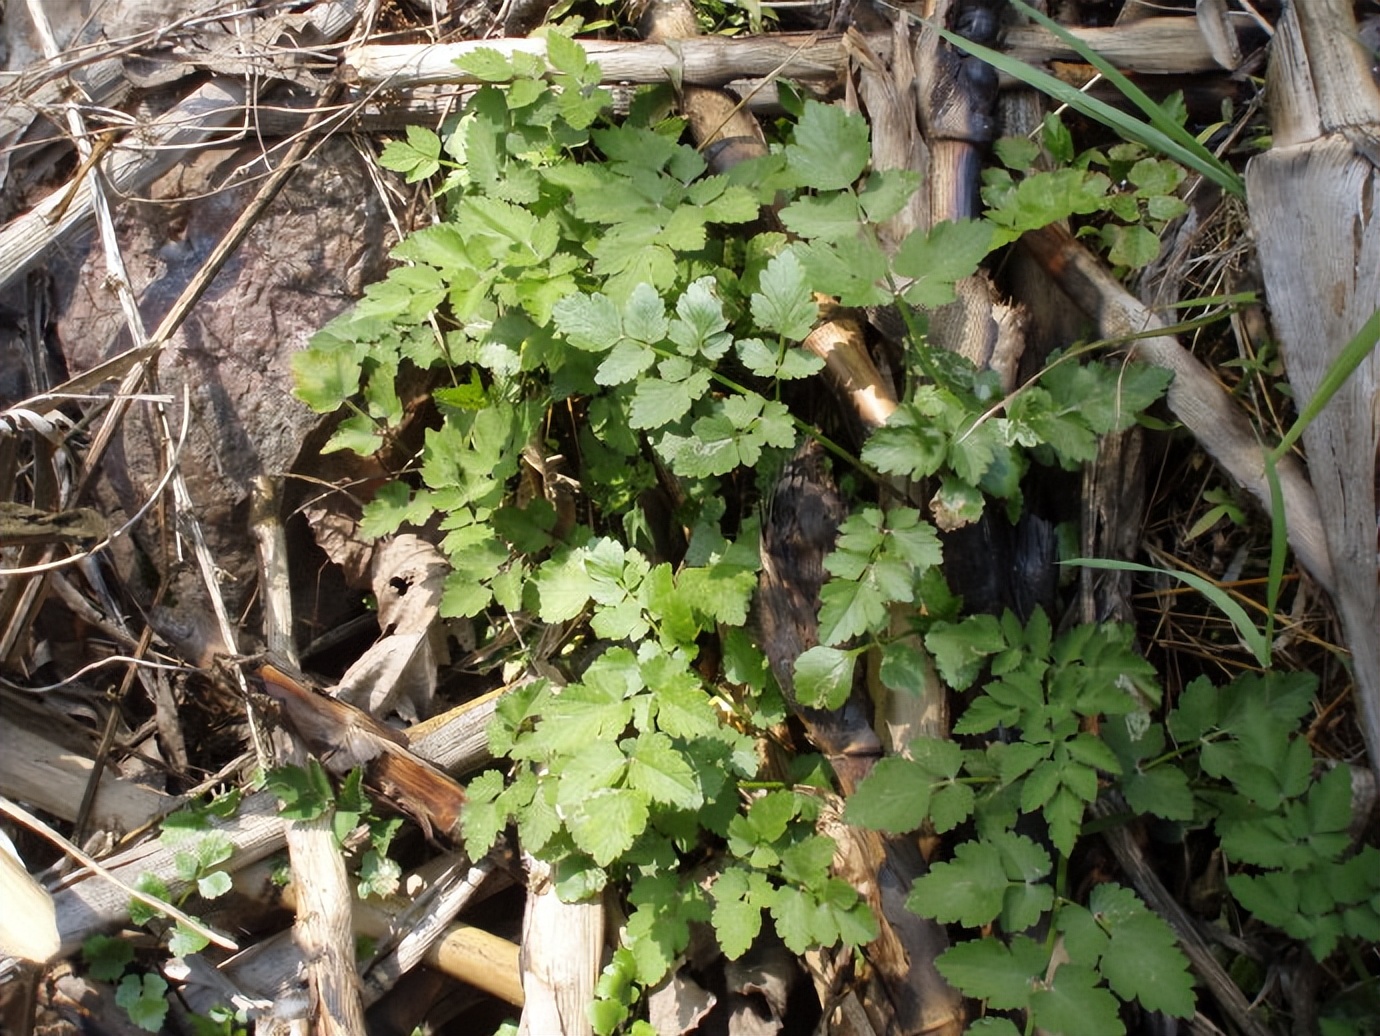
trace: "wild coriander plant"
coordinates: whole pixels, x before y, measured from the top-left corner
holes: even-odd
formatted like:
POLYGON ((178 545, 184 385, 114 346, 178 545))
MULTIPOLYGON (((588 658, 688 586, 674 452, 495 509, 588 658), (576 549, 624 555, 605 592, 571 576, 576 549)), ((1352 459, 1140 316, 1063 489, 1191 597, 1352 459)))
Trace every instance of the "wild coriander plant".
MULTIPOLYGON (((857 470, 930 480, 939 490, 933 510, 880 505, 864 484, 827 565, 818 646, 800 659, 796 688, 806 704, 838 704, 862 651, 880 650, 884 682, 905 689, 917 649, 890 629, 891 604, 905 603, 942 677, 958 692, 982 683, 955 728, 982 748, 926 739, 879 765, 846 807, 850 822, 902 833, 926 826, 961 839, 913 890, 911 907, 965 935, 939 962, 945 976, 992 1011, 974 1030, 1119 1033, 1121 1004, 1191 1016, 1193 987, 1171 929, 1130 891, 1110 882, 1076 897, 1067 870, 1094 799, 1118 792, 1132 809, 1183 824, 1211 825, 1254 871, 1231 882, 1239 901, 1325 950, 1372 924, 1364 866, 1340 843, 1341 778, 1313 779, 1313 761, 1279 709, 1268 736, 1298 757, 1285 785, 1264 794, 1240 747, 1263 721, 1221 704, 1252 690, 1192 690, 1161 725, 1157 679, 1122 627, 1086 626, 1056 636, 1047 617, 962 616, 941 575, 938 530, 976 520, 990 499, 1019 515, 1021 479, 1034 464, 1074 468, 1093 457, 1099 436, 1128 426, 1166 387, 1163 371, 1060 360, 1005 400, 994 376, 926 344, 923 311, 952 301, 955 283, 1020 231, 1078 212, 1112 211, 1129 230, 1102 234, 1126 266, 1144 257, 1142 228, 1171 217, 1181 168, 1119 149, 1018 180, 1001 170, 988 181, 989 218, 915 232, 888 254, 877 231, 919 185, 912 172, 870 170, 867 123, 835 107, 806 102, 784 145, 727 173, 713 173, 649 92, 616 124, 597 69, 572 40, 548 33, 549 68, 536 58, 480 50, 460 63, 485 83, 441 135, 413 127, 381 160, 413 181, 438 177, 439 220, 396 246, 397 267, 352 310, 323 329, 296 361, 299 397, 321 413, 346 408, 330 447, 370 455, 391 439, 405 415, 398 379, 427 374, 436 411, 415 470, 379 490, 363 512, 366 535, 434 523, 453 567, 442 606, 493 642, 513 629, 513 663, 527 664, 544 628, 564 647, 540 679, 503 698, 489 736, 502 766, 472 780, 463 838, 475 856, 513 826, 524 849, 554 864, 559 894, 573 900, 612 885, 625 894, 629 917, 592 1014, 600 1034, 630 1023, 639 989, 662 980, 688 945, 692 924, 709 924, 729 958, 744 954, 768 921, 788 948, 868 943, 877 928, 858 892, 830 874, 833 842, 815 830, 827 770, 816 756, 798 756, 790 774, 765 780, 754 737, 786 715, 749 615, 760 565, 756 508, 783 460, 809 431, 782 401, 785 383, 817 375, 822 361, 799 346, 818 319, 817 292, 851 307, 898 306, 907 322, 905 398, 892 421, 863 444, 857 470), (1288 918, 1261 905, 1302 867, 1339 877, 1331 901, 1300 885, 1288 918), (1277 823, 1319 834, 1306 861, 1253 833, 1277 823), (673 518, 654 516, 648 498, 669 484, 673 518), (793 237, 760 226, 769 204, 793 237), (548 491, 559 479, 577 498, 548 491)), ((1013 143, 998 150, 1013 170, 1031 166, 1031 149, 1013 143)))

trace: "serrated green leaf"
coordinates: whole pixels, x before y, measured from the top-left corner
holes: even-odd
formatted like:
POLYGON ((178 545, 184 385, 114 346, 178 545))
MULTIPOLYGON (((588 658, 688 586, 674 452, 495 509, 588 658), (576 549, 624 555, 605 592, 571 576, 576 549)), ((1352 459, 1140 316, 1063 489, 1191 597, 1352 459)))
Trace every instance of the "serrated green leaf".
POLYGON ((845 808, 845 819, 850 823, 876 830, 899 834, 917 830, 928 816, 934 776, 914 761, 899 757, 887 757, 878 761, 871 772, 847 800, 845 808))
POLYGON ((595 373, 595 383, 606 386, 615 386, 635 380, 649 369, 658 359, 655 351, 639 341, 625 339, 618 342, 600 364, 595 373))
POLYGON ((1039 145, 1027 138, 1023 137, 1005 137, 996 141, 993 146, 994 153, 1006 168, 1015 171, 1023 171, 1033 166, 1039 154, 1039 145))
POLYGON ((698 809, 704 801, 696 775, 685 755, 676 749, 670 737, 661 732, 643 732, 633 742, 628 764, 628 785, 645 792, 652 802, 663 803, 690 810, 698 809))
POLYGON ((930 690, 932 685, 937 686, 932 664, 927 656, 918 645, 908 640, 896 640, 884 645, 882 649, 879 676, 883 684, 892 691, 921 696, 930 690))
POLYGON ((649 812, 645 794, 634 790, 604 787, 592 792, 570 806, 566 814, 566 825, 575 844, 590 855, 599 866, 606 868, 629 849, 648 824, 649 812))
POLYGON ((806 240, 818 239, 826 241, 836 241, 856 236, 862 221, 862 213, 858 201, 850 192, 836 194, 798 197, 779 212, 782 223, 799 238, 806 240))
POLYGON ((1107 744, 1095 735, 1087 733, 1079 733, 1065 743, 1070 756, 1088 766, 1114 775, 1122 772, 1121 764, 1107 744))
POLYGON ((572 807, 588 796, 603 789, 616 786, 620 783, 629 764, 629 760, 619 746, 607 741, 597 741, 567 761, 561 771, 557 802, 562 808, 572 807))
MULTIPOLYGON (((168 940, 168 951, 174 957, 183 958, 198 953, 211 944, 209 938, 200 932, 192 930, 179 922, 175 927, 168 940)), ((230 876, 225 875, 228 882, 230 876)))
POLYGON ((765 331, 778 334, 787 339, 799 341, 809 334, 818 318, 818 305, 815 301, 802 264, 793 250, 787 249, 769 261, 759 280, 759 291, 751 296, 751 311, 758 326, 765 331))
POLYGON ((115 993, 116 1003, 125 1010, 134 1024, 150 1032, 161 1032, 169 1009, 167 996, 168 988, 166 981, 160 976, 150 973, 125 975, 115 993))
POLYGON ((785 149, 787 165, 800 185, 818 190, 835 190, 851 186, 862 173, 870 158, 868 125, 861 116, 838 107, 810 100, 806 102, 804 112, 797 124, 792 140, 785 149))
POLYGON ((797 699, 801 704, 816 708, 835 709, 840 708, 851 692, 857 653, 820 645, 808 649, 797 658, 794 664, 794 688, 797 699))
POLYGON ((819 639, 826 644, 838 644, 881 627, 888 616, 887 600, 872 580, 833 579, 820 590, 821 606, 819 617, 819 639))
POLYGON ((1090 969, 1071 964, 1064 964, 1058 968, 1049 987, 1035 990, 1030 997, 1029 1007, 1033 1023, 1043 1030, 1069 1036, 1122 1036, 1126 1030, 1119 1016, 1119 1005, 1115 997, 1100 985, 1097 973, 1090 969))
POLYGON ((721 873, 710 890, 715 903, 710 917, 722 951, 728 959, 735 960, 748 950, 760 932, 762 923, 762 911, 770 905, 773 895, 764 875, 739 868, 730 868, 721 873))
POLYGON ((794 793, 787 791, 770 791, 753 799, 746 815, 746 822, 757 843, 772 843, 785 833, 788 823, 797 815, 798 806, 794 793))
POLYGON ((539 602, 539 615, 544 622, 565 622, 579 614, 590 600, 591 585, 584 563, 584 550, 570 549, 554 555, 540 566, 535 577, 539 602))
POLYGON ((433 131, 417 125, 408 125, 406 129, 406 141, 395 140, 388 142, 379 156, 379 163, 385 168, 406 174, 407 183, 412 183, 428 178, 439 171, 440 140, 433 131))
POLYGON ((590 62, 583 47, 560 32, 549 32, 544 36, 546 47, 546 57, 552 68, 559 72, 570 76, 582 84, 588 84, 593 76, 593 82, 597 82, 598 67, 590 62))
POLYGON ((939 788, 932 795, 930 806, 930 820, 936 832, 942 834, 951 831, 970 817, 974 811, 975 801, 975 794, 969 785, 953 783, 939 788))
POLYGON ((820 835, 810 835, 784 849, 781 854, 781 864, 782 876, 789 882, 795 883, 807 888, 818 888, 827 878, 835 850, 833 839, 820 835))
POLYGON ((634 288, 623 311, 622 320, 623 333, 629 337, 643 343, 654 345, 666 338, 669 326, 663 301, 655 289, 650 284, 642 284, 634 288))
POLYGON ((1043 978, 1047 965, 1047 957, 1041 946, 1027 936, 1014 936, 1009 947, 994 939, 974 940, 958 943, 936 959, 936 967, 944 978, 968 996, 985 1001, 990 1008, 1001 1010, 1024 1009, 1030 1002, 1035 983, 1043 978))
POLYGON ((823 368, 824 360, 816 354, 797 347, 774 349, 758 338, 749 338, 737 342, 739 357, 747 368, 760 377, 784 380, 793 380, 811 376, 823 368))
POLYGON ((868 220, 874 223, 885 222, 901 211, 923 182, 920 174, 910 169, 887 169, 871 171, 862 190, 858 192, 858 199, 868 220))
POLYGON ((893 264, 896 273, 913 281, 903 291, 904 298, 912 304, 924 308, 937 308, 955 300, 954 283, 975 273, 981 260, 988 252, 993 234, 991 224, 974 219, 954 222, 942 221, 925 232, 917 230, 908 235, 897 251, 893 264))
POLYGON ((770 908, 777 932, 788 949, 795 954, 802 954, 814 944, 814 924, 815 904, 803 890, 788 885, 778 889, 770 908))
POLYGON ((506 82, 513 77, 513 65, 503 53, 492 47, 478 47, 456 58, 454 63, 463 71, 472 76, 486 82, 506 82))
POLYGON ((204 875, 197 880, 197 892, 204 899, 215 899, 229 892, 233 884, 230 876, 225 870, 218 870, 204 875))
POLYGON ((553 308, 552 315, 557 327, 574 347, 588 351, 602 351, 610 348, 622 337, 622 325, 617 306, 613 300, 602 293, 589 294, 577 293, 560 300, 553 308))
POLYGON ((888 261, 879 244, 873 238, 851 237, 829 242, 818 239, 799 247, 798 252, 813 290, 837 296, 843 307, 861 307, 883 305, 892 300, 880 283, 888 271, 888 261))
MULTIPOLYGON (((360 390, 361 362, 368 351, 368 343, 351 343, 347 345, 337 344, 330 348, 322 348, 314 344, 306 350, 294 354, 291 361, 294 376, 295 394, 309 407, 319 413, 327 413, 334 410, 360 390)), ((315 343, 324 336, 318 334, 311 342, 315 343)))
POLYGON ((638 381, 629 410, 629 425, 637 429, 650 429, 662 427, 685 416, 696 401, 704 397, 709 391, 710 371, 698 370, 683 380, 673 382, 655 378, 644 378, 638 381))
POLYGON ((1132 891, 1110 883, 1095 886, 1089 902, 1089 910, 1110 935, 1110 943, 1101 956, 1100 971, 1115 993, 1125 1000, 1138 1000, 1145 1009, 1185 1018, 1193 1017, 1195 1007, 1193 981, 1185 955, 1179 950, 1174 932, 1166 922, 1146 907, 1132 891))
POLYGON ((1085 809, 1083 801, 1066 787, 1061 787, 1043 807, 1043 813, 1050 827, 1050 838, 1055 847, 1065 856, 1071 855, 1082 824, 1085 809))
POLYGON ((1176 766, 1166 765, 1143 771, 1133 771, 1126 774, 1119 785, 1132 811, 1171 820, 1191 821, 1195 813, 1194 799, 1187 774, 1176 766))
POLYGON ((886 426, 874 432, 862 449, 862 459, 880 472, 916 478, 925 478, 937 472, 947 457, 949 437, 944 430, 909 406, 903 405, 895 411, 886 426))
POLYGON ((1161 241, 1157 234, 1141 225, 1123 226, 1109 225, 1102 229, 1103 244, 1108 247, 1108 259, 1112 264, 1134 270, 1142 268, 1155 260, 1161 250, 1161 241))
POLYGON ((88 966, 90 975, 99 981, 112 982, 120 978, 123 974, 126 966, 133 960, 134 950, 131 943, 119 937, 103 935, 98 933, 87 937, 82 944, 82 955, 88 966))
POLYGON ((1006 646, 998 621, 994 616, 979 615, 970 617, 957 624, 944 622, 936 623, 926 635, 925 644, 945 682, 955 690, 962 691, 971 686, 986 659, 1006 646))
POLYGON ((958 845, 952 861, 933 864, 928 873, 916 880, 906 902, 907 908, 923 917, 929 917, 942 923, 960 922, 964 927, 976 928, 994 921, 1001 912, 1008 882, 998 848, 989 842, 971 841, 958 845))
POLYGON ((726 334, 728 321, 723 312, 722 302, 715 294, 712 278, 700 278, 691 284, 676 302, 676 319, 671 321, 667 334, 682 354, 688 356, 701 355, 710 360, 719 359, 731 344, 731 335, 726 334))
POLYGON ((995 248, 1015 240, 1028 230, 1035 230, 1075 215, 1096 212, 1102 208, 1111 181, 1105 175, 1067 167, 1052 171, 1035 173, 1023 178, 1013 190, 998 195, 984 188, 983 198, 991 207, 985 217, 997 226, 990 246, 995 248))

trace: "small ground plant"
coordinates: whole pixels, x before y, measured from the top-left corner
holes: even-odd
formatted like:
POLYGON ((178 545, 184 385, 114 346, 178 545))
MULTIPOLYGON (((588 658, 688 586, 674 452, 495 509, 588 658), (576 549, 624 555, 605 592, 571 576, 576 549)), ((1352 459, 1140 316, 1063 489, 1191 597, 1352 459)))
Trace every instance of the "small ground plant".
POLYGON ((650 91, 616 124, 596 69, 571 39, 548 32, 549 71, 537 58, 479 50, 461 63, 485 83, 441 134, 413 128, 381 160, 411 180, 436 178, 440 218, 396 246, 399 265, 352 310, 321 331, 296 363, 299 396, 321 413, 346 408, 330 447, 371 455, 399 436, 407 408, 398 385, 426 375, 435 412, 416 463, 364 506, 365 533, 386 536, 406 524, 435 527, 452 565, 443 607, 507 649, 510 672, 538 663, 545 676, 506 696, 489 733, 497 767, 470 783, 465 848, 478 857, 511 826, 525 850, 553 863, 559 894, 575 900, 611 886, 624 895, 629 918, 591 1014, 600 1033, 638 1026, 636 992, 662 980, 688 945, 692 925, 709 924, 728 958, 740 957, 769 924, 789 949, 868 943, 877 927, 856 890, 831 874, 832 842, 816 830, 828 767, 807 753, 765 780, 755 738, 787 713, 750 617, 760 564, 758 512, 782 463, 812 430, 787 406, 792 383, 818 374, 822 362, 800 345, 818 319, 818 293, 851 307, 898 307, 908 327, 904 397, 894 418, 847 458, 852 511, 826 564, 818 644, 798 662, 796 688, 804 705, 837 706, 863 653, 875 651, 892 692, 912 693, 916 635, 953 691, 976 689, 954 728, 961 741, 923 739, 880 763, 846 807, 850 822, 900 834, 926 827, 952 843, 910 895, 911 908, 955 933, 939 970, 986 1011, 973 1032, 1122 1033, 1127 1005, 1188 1018, 1196 995, 1172 928, 1117 882, 1073 889, 1069 863, 1090 833, 1089 807, 1102 796, 1186 830, 1212 831, 1235 866, 1227 883, 1240 908, 1300 939, 1321 959, 1342 942, 1380 935, 1374 850, 1353 853, 1345 831, 1351 796, 1344 769, 1322 771, 1295 729, 1311 694, 1305 678, 1265 673, 1218 688, 1196 683, 1170 708, 1126 627, 1088 625, 1058 633, 1049 617, 965 615, 943 582, 940 531, 975 521, 990 505, 1020 515, 1022 478, 1039 465, 1074 470, 1094 456, 1099 436, 1128 427, 1167 387, 1161 370, 1058 358, 1031 384, 1005 399, 997 378, 927 344, 924 312, 954 300, 954 284, 1021 232, 1077 213, 1111 215, 1091 231, 1122 267, 1143 265, 1164 221, 1178 214, 1183 169, 1132 144, 1078 156, 1057 120, 1042 137, 1058 168, 1034 173, 1035 144, 1008 142, 986 188, 990 216, 913 233, 889 253, 878 230, 919 185, 911 172, 871 170, 867 123, 842 109, 809 102, 770 156, 715 174, 650 91), (885 475, 928 481, 937 493, 929 510, 892 500, 877 487, 885 475), (902 637, 891 622, 898 603, 912 618, 902 637), (790 236, 760 222, 769 204, 790 236))

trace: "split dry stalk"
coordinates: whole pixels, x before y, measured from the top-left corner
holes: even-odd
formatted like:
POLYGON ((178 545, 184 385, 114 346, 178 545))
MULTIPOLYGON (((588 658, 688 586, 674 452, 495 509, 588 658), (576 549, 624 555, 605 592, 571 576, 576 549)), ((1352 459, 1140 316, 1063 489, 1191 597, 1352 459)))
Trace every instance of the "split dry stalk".
MULTIPOLYGON (((1380 180, 1380 95, 1370 73, 1372 59, 1360 42, 1351 4, 1345 0, 1292 0, 1279 23, 1266 86, 1273 132, 1271 151, 1252 159, 1246 173, 1247 196, 1269 305, 1287 375, 1301 411, 1314 399, 1348 343, 1380 308, 1380 244, 1374 202, 1380 180)), ((1380 441, 1380 358, 1373 347, 1303 433, 1309 475, 1317 497, 1325 554, 1330 559, 1332 579, 1327 582, 1352 656, 1358 719, 1374 771, 1380 775, 1380 575, 1377 565, 1375 464, 1380 441)))

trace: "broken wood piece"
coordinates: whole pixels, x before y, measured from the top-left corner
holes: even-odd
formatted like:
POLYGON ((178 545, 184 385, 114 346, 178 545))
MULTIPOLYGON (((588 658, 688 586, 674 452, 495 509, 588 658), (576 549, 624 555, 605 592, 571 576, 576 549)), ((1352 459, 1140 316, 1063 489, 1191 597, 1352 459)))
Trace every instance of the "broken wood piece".
POLYGON ((458 836, 460 812, 465 800, 464 788, 442 771, 409 750, 406 737, 357 708, 309 689, 301 676, 264 661, 250 670, 267 694, 279 703, 289 726, 327 769, 341 776, 357 766, 364 768, 365 784, 388 803, 415 819, 429 838, 435 834, 450 839, 458 836))
MULTIPOLYGON (((1236 37, 1229 42, 1225 39, 1208 39, 1197 17, 1147 17, 1110 27, 1067 27, 1069 32, 1124 72, 1157 75, 1187 75, 1221 70, 1224 66, 1218 56, 1226 57, 1232 45, 1239 51, 1251 47, 1251 37, 1260 35, 1255 22, 1244 14, 1233 12, 1225 24, 1236 37)), ((1004 34, 1002 50, 1009 56, 1033 65, 1056 61, 1082 61, 1082 56, 1043 27, 1031 25, 1010 26, 1004 34)))
MULTIPOLYGON (((353 933, 376 941, 384 956, 372 961, 358 961, 364 1006, 377 1002, 408 970, 421 963, 517 1006, 522 1004, 517 944, 454 919, 504 875, 491 856, 471 866, 453 854, 431 861, 401 879, 401 892, 386 898, 353 899, 353 933)), ((195 981, 182 993, 194 1010, 203 1012, 226 1000, 227 989, 264 1002, 280 1002, 294 995, 300 988, 299 975, 304 958, 289 929, 259 941, 214 969, 223 981, 195 981)), ((276 887, 267 877, 251 879, 250 885, 269 891, 272 901, 293 910, 299 909, 296 886, 276 887)), ((248 871, 267 868, 267 860, 248 871)))
MULTIPOLYGON (((122 197, 140 194, 144 188, 185 159, 188 150, 218 143, 232 143, 241 140, 252 123, 247 106, 252 99, 242 82, 223 77, 206 82, 170 109, 114 146, 111 153, 99 166, 110 195, 122 197)), ((30 210, 0 228, 0 290, 39 262, 52 248, 90 226, 95 217, 95 202, 89 177, 81 173, 30 210)), ((334 40, 344 35, 359 17, 358 5, 351 0, 325 0, 283 24, 315 35, 315 41, 334 40)))
POLYGON ((826 369, 840 391, 851 401, 854 411, 868 430, 884 426, 897 407, 895 398, 867 351, 860 326, 856 320, 841 314, 824 320, 813 329, 801 345, 825 361, 826 369))

